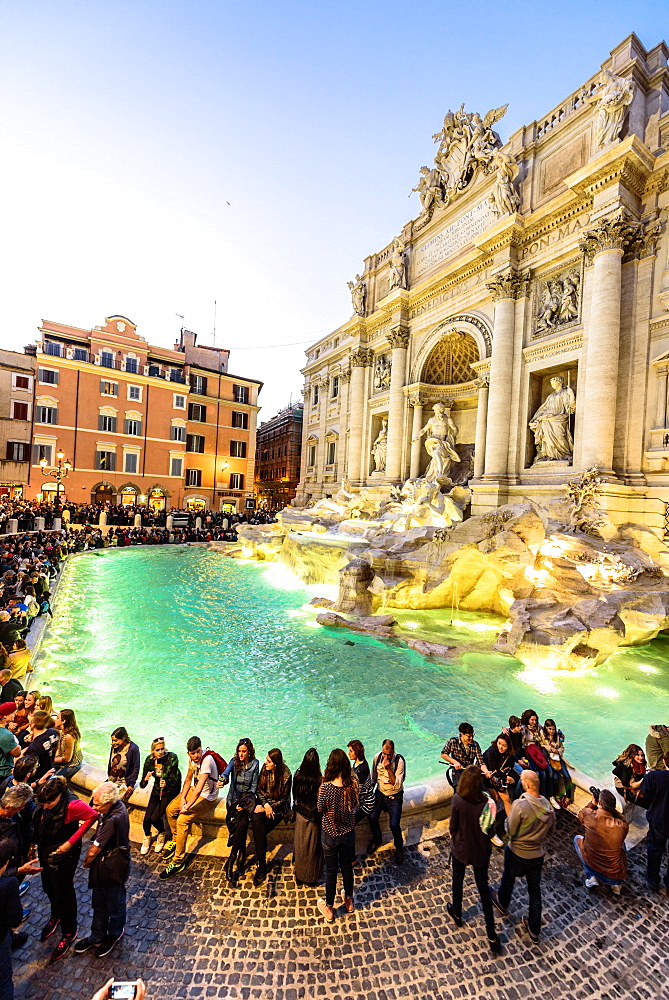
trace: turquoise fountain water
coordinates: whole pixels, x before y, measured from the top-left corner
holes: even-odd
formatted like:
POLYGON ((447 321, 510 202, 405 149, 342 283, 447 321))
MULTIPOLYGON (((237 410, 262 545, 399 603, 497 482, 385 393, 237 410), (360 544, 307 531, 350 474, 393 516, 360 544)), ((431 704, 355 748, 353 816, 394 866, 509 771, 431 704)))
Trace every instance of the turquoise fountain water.
POLYGON ((164 736, 184 760, 184 743, 194 732, 228 759, 239 736, 251 736, 259 754, 279 745, 293 770, 308 747, 315 745, 325 758, 330 749, 359 737, 371 755, 389 735, 407 759, 410 784, 444 773, 438 754, 461 720, 472 721, 484 749, 510 715, 534 707, 542 719, 552 715, 566 734, 567 756, 582 770, 600 779, 609 774, 612 757, 630 742, 643 743, 648 724, 669 719, 669 639, 659 639, 645 647, 616 654, 595 671, 581 676, 525 670, 520 662, 491 650, 501 620, 494 616, 445 610, 395 612, 404 632, 470 649, 454 662, 430 662, 405 647, 317 625, 307 601, 328 588, 307 587, 269 563, 242 563, 205 549, 164 546, 87 554, 70 560, 61 582, 57 610, 37 659, 37 686, 51 694, 57 707, 74 707, 85 737, 85 755, 92 764, 106 763, 110 731, 124 724, 144 754, 154 736, 164 736))

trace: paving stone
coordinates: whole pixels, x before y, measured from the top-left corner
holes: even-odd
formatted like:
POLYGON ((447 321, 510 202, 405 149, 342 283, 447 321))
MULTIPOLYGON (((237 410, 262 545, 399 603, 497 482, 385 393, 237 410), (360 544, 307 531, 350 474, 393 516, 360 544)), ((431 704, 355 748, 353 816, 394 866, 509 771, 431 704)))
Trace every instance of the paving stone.
MULTIPOLYGON (((668 901, 645 888, 645 844, 629 855, 630 879, 617 899, 606 889, 587 891, 571 842, 578 825, 571 815, 559 813, 557 833, 550 844, 543 875, 544 928, 539 946, 531 945, 520 924, 527 907, 527 893, 518 882, 508 919, 496 919, 504 950, 497 959, 490 955, 473 878, 467 875, 463 905, 465 928, 456 929, 444 910, 450 897, 449 838, 432 841, 429 856, 408 848, 406 865, 398 869, 389 851, 381 851, 356 871, 356 912, 346 917, 340 903, 335 923, 325 924, 315 906, 324 889, 296 888, 288 859, 276 860, 267 885, 254 890, 251 869, 235 891, 227 886, 219 859, 195 858, 182 876, 165 884, 157 881, 160 860, 135 854, 129 885, 128 923, 124 940, 107 960, 70 954, 54 967, 47 962, 54 939, 42 944, 37 940, 47 912, 39 881, 34 878, 24 903, 34 909, 25 928, 31 935, 28 944, 14 955, 17 1000, 85 1000, 112 975, 119 979, 145 979, 148 1000, 195 1000, 217 996, 229 1000, 386 1000, 496 1000, 500 995, 510 1000, 562 1000, 566 994, 572 1000, 665 1000, 669 966, 665 944, 669 937, 668 901)), ((77 875, 81 934, 89 930, 91 910, 85 872, 77 875)), ((501 873, 502 855, 493 853, 490 882, 497 882, 501 873)))

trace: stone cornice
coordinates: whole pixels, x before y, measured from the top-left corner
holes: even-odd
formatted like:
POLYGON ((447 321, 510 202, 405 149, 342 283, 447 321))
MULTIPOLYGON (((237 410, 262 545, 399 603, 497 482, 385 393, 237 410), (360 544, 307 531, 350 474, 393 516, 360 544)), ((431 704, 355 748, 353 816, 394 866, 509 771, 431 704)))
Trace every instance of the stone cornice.
POLYGON ((616 144, 564 179, 564 183, 574 192, 583 196, 593 196, 598 191, 616 182, 621 182, 634 194, 642 198, 646 183, 654 168, 654 158, 652 153, 636 135, 631 135, 621 142, 616 144))
POLYGON ((472 241, 479 251, 483 253, 492 254, 511 246, 517 246, 520 241, 525 225, 525 218, 516 212, 514 215, 505 216, 489 228, 482 234, 473 238, 472 241))
MULTIPOLYGON (((413 383, 403 387, 404 396, 410 401, 419 397, 423 400, 422 405, 431 402, 451 402, 476 397, 478 391, 475 379, 463 384, 447 386, 438 386, 425 383, 413 383)), ((418 405, 414 401, 409 405, 418 405)))
POLYGON ((583 330, 579 329, 560 336, 545 339, 523 349, 523 357, 526 364, 534 361, 580 349, 583 343, 583 330))

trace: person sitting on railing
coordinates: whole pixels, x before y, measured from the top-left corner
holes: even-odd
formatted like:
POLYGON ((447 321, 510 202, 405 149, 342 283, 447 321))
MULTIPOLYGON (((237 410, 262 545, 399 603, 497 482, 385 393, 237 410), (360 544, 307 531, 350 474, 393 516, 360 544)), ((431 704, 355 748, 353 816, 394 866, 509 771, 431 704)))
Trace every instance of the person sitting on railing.
POLYGON ((632 782, 640 782, 647 772, 647 761, 643 750, 639 745, 631 744, 612 762, 615 788, 625 802, 646 809, 646 803, 642 796, 639 788, 632 788, 632 782))

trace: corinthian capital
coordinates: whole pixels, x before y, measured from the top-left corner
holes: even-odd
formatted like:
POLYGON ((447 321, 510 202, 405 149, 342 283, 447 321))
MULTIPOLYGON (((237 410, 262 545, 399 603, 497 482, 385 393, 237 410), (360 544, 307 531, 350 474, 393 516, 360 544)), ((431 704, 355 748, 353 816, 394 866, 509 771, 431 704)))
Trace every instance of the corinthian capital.
POLYGON ((387 336, 388 342, 393 349, 398 348, 407 348, 409 341, 410 335, 408 330, 399 327, 390 331, 387 336))
POLYGON ((421 407, 425 406, 428 400, 426 395, 417 394, 413 394, 408 397, 408 402, 411 407, 421 407))
POLYGON ((486 374, 480 376, 474 380, 474 384, 477 389, 488 389, 490 384, 490 374, 486 374))
POLYGON ((351 368, 366 367, 371 366, 373 362, 373 353, 370 349, 364 348, 359 348, 353 351, 352 351, 349 357, 351 368))
POLYGON ((494 280, 486 284, 487 289, 490 291, 494 302, 496 302, 506 298, 517 299, 524 297, 529 293, 529 276, 510 269, 497 275, 494 280))
POLYGON ((637 240, 640 234, 640 225, 629 221, 621 214, 602 221, 595 227, 586 233, 579 245, 589 262, 598 254, 610 250, 618 250, 622 252, 631 244, 637 240))

